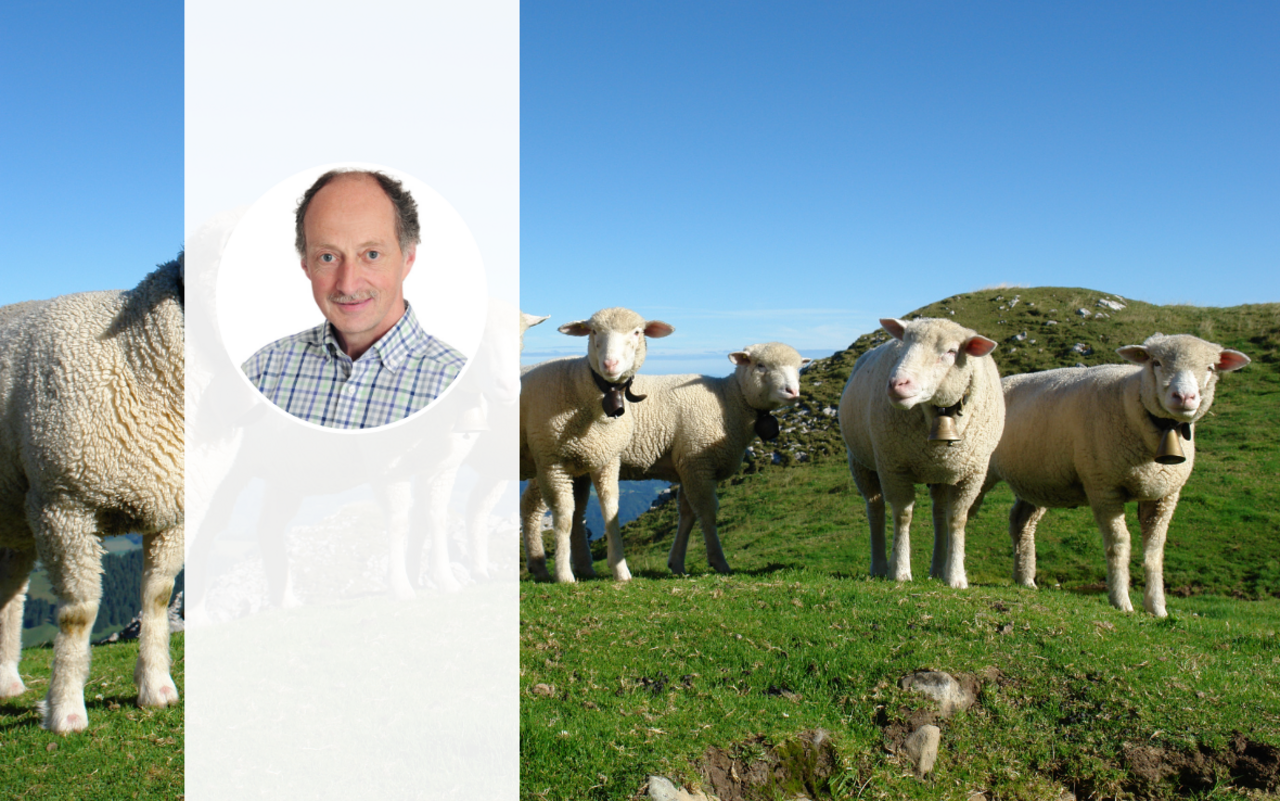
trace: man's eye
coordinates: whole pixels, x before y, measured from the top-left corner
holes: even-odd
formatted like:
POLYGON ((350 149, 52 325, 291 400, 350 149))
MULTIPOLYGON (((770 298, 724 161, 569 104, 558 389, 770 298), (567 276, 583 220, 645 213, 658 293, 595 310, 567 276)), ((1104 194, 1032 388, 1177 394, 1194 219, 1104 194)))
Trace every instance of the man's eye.
POLYGON ((380 251, 372 250, 368 252, 367 256, 369 260, 377 260, 381 255, 380 251))
POLYGON ((329 264, 334 262, 335 258, 334 254, 329 253, 325 253, 320 255, 319 259, 321 263, 329 264))

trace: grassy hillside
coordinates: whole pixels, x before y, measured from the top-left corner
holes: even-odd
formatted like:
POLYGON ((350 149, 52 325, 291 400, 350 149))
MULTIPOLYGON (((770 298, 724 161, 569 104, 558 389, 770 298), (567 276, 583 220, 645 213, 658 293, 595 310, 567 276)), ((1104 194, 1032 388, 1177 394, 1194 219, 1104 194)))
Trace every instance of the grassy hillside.
MULTIPOLYGON (((1065 788, 1083 797, 1253 797, 1280 790, 1280 542, 1280 426, 1276 425, 1280 304, 1222 309, 1144 304, 1084 289, 1017 288, 982 291, 945 299, 914 314, 949 317, 995 339, 1001 374, 1120 361, 1114 348, 1141 342, 1152 333, 1191 333, 1244 351, 1254 363, 1221 379, 1213 411, 1197 428, 1197 464, 1170 528, 1165 570, 1170 619, 1120 614, 1106 604, 1101 538, 1087 509, 1051 510, 1038 527, 1039 592, 1012 587, 1007 515, 1012 497, 1002 486, 967 529, 969 591, 954 591, 928 579, 902 585, 866 579, 869 549, 863 502, 851 483, 833 411, 856 357, 888 336, 874 331, 805 371, 801 405, 780 416, 784 433, 779 442, 757 447, 744 472, 721 486, 720 535, 735 576, 710 576, 697 535, 687 558, 693 578, 670 577, 664 561, 675 527, 674 503, 647 513, 624 529, 629 566, 640 580, 623 587, 606 580, 570 586, 526 584, 522 595, 522 706, 525 796, 532 798, 626 798, 653 772, 730 797, 749 787, 745 779, 732 791, 709 778, 771 764, 773 774, 799 776, 809 797, 1008 798, 1054 798, 1065 788), (925 667, 984 678, 977 707, 943 724, 942 754, 934 779, 921 784, 891 749, 906 722, 926 713, 896 683, 904 673, 925 667), (825 769, 786 764, 814 728, 829 731, 836 751, 819 759, 825 769), (1126 304, 1118 311, 1096 305, 1102 297, 1126 304)), ((932 543, 928 496, 921 487, 913 527, 913 573, 926 576, 932 543)), ((795 797, 796 787, 776 785, 741 797, 795 797)), ((1141 568, 1135 563, 1135 605, 1141 609, 1141 568)))
MULTIPOLYGON (((131 798, 171 801, 183 795, 183 705, 162 709, 138 709, 132 671, 139 651, 135 642, 93 647, 92 671, 85 691, 90 723, 85 733, 63 737, 40 729, 35 704, 48 690, 52 648, 24 649, 19 670, 29 690, 20 697, 0 701, 0 793, 5 799, 75 799, 79 801, 112 801, 131 798)), ((181 694, 184 690, 184 636, 176 633, 171 640, 172 674, 181 694)))

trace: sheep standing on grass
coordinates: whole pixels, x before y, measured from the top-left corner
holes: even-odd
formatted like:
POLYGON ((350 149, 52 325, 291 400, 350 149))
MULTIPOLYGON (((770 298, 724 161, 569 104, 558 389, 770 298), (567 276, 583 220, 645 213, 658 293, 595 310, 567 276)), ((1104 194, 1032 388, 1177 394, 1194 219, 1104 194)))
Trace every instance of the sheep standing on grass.
POLYGON ((907 322, 891 318, 879 321, 894 338, 860 356, 841 397, 838 415, 852 476, 866 503, 871 535, 871 575, 911 580, 909 532, 917 482, 930 486, 935 538, 930 574, 956 588, 968 587, 964 566, 964 532, 970 506, 982 488, 989 458, 999 439, 1005 415, 997 367, 989 355, 997 343, 949 320, 925 318, 907 322), (951 417, 958 441, 930 440, 936 419, 951 417), (891 564, 885 557, 885 500, 894 508, 894 535, 891 564))
POLYGON ((1133 364, 1061 369, 1007 377, 1003 383, 1007 412, 1004 434, 992 457, 987 489, 1003 478, 1017 496, 1009 518, 1015 554, 1014 581, 1035 587, 1035 528, 1047 509, 1090 505, 1103 537, 1107 560, 1107 581, 1110 604, 1124 611, 1133 611, 1129 596, 1130 537, 1124 521, 1125 503, 1136 500, 1144 544, 1145 610, 1156 616, 1166 616, 1163 588, 1163 552, 1167 529, 1195 459, 1194 424, 1210 409, 1219 373, 1238 370, 1251 360, 1243 354, 1189 335, 1166 336, 1156 333, 1142 344, 1123 347, 1116 352, 1133 364), (1163 435, 1170 430, 1177 432, 1185 458, 1182 463, 1162 464, 1154 460, 1163 435))
MULTIPOLYGON (((573 477, 589 474, 596 487, 606 525, 610 565, 615 579, 629 580, 617 518, 620 455, 630 442, 636 416, 633 408, 644 400, 630 386, 646 355, 646 337, 665 337, 674 331, 673 327, 661 321, 648 321, 625 307, 601 310, 587 320, 565 324, 558 329, 568 335, 589 337, 588 356, 544 362, 527 370, 522 377, 520 396, 520 478, 536 478, 545 502, 551 507, 557 541, 555 580, 562 582, 575 581, 570 564, 570 539, 574 506, 573 477)), ((539 527, 523 527, 529 570, 536 578, 548 578, 539 527)), ((522 518, 528 520, 528 508, 522 508, 522 518)))
POLYGON ((12 697, 26 691, 17 669, 21 644, 21 621, 28 575, 38 555, 60 600, 50 687, 42 707, 44 728, 61 733, 84 730, 88 722, 83 693, 90 666, 89 638, 101 596, 101 536, 135 533, 143 535, 142 628, 135 677, 141 707, 177 704, 178 692, 169 674, 167 605, 183 559, 184 270, 182 257, 157 268, 131 291, 82 293, 0 309, 0 559, 0 697, 12 697))
MULTIPOLYGON (((717 497, 716 484, 738 472, 748 445, 757 435, 772 440, 779 432, 770 412, 800 400, 799 370, 810 361, 783 343, 754 344, 727 357, 737 367, 731 376, 716 378, 699 375, 636 376, 632 389, 648 399, 635 407, 634 433, 620 460, 622 480, 662 480, 679 483, 677 533, 667 561, 671 572, 683 575, 688 541, 694 523, 700 521, 709 565, 719 573, 730 573, 716 530, 717 497)), ((583 519, 588 488, 582 479, 575 480, 574 568, 579 577, 592 572, 583 519)), ((523 525, 534 527, 546 508, 526 501, 524 506, 536 515, 523 525)), ((526 489, 536 502, 537 484, 531 481, 526 489)))

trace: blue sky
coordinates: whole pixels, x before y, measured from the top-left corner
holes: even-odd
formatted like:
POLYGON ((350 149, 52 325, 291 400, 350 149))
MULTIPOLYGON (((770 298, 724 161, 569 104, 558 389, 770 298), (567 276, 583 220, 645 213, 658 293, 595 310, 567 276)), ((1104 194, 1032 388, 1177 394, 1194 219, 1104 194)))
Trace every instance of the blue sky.
POLYGON ((620 304, 674 324, 677 334, 651 344, 646 372, 729 372, 725 354, 755 341, 782 340, 813 356, 843 348, 885 316, 898 316, 945 296, 1000 284, 1081 286, 1157 303, 1233 304, 1280 301, 1280 6, 1271 4, 1111 3, 600 3, 524 3, 521 21, 521 305, 552 320, 526 335, 526 361, 582 352, 581 341, 558 334, 552 326, 620 304))
POLYGON ((5 118, 0 130, 0 239, 6 254, 0 304, 79 291, 132 287, 158 263, 175 257, 183 244, 183 5, 175 2, 77 3, 6 2, 0 6, 0 26, 6 42, 0 52, 0 102, 5 118))

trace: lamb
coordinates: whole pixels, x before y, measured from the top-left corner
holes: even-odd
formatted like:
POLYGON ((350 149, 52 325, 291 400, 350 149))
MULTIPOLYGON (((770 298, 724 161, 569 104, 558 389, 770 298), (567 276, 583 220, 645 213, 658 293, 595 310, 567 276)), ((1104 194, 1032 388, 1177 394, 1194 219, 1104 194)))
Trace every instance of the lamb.
POLYGON ((871 575, 911 580, 909 533, 916 483, 928 483, 933 506, 934 544, 930 575, 957 589, 968 587, 964 564, 964 532, 970 506, 982 488, 991 452, 996 448, 1005 417, 997 367, 989 355, 997 343, 949 320, 926 318, 905 322, 895 319, 879 320, 893 339, 863 354, 857 361, 842 396, 838 416, 853 479, 865 499, 871 535, 871 575), (885 557, 885 500, 894 508, 894 535, 891 564, 885 557))
MULTIPOLYGON (((666 337, 675 329, 663 321, 647 321, 636 312, 620 307, 601 310, 588 319, 565 324, 558 329, 568 335, 589 337, 588 356, 550 361, 531 367, 522 377, 520 397, 520 478, 536 478, 545 502, 551 507, 557 541, 555 576, 559 582, 574 582, 570 561, 570 540, 573 512, 573 477, 589 474, 595 484, 606 523, 610 566, 615 579, 627 580, 631 577, 624 558, 617 516, 620 455, 631 439, 636 414, 627 412, 645 399, 632 391, 632 382, 646 355, 646 337, 666 337)), ((535 577, 548 578, 540 532, 526 528, 524 534, 529 570, 535 577)))
MULTIPOLYGON (((701 524, 709 565, 719 573, 731 572, 716 533, 717 504, 716 484, 738 472, 748 445, 757 434, 767 441, 778 436, 778 425, 769 412, 800 400, 799 370, 811 361, 784 343, 754 344, 727 357, 737 367, 732 375, 719 378, 697 375, 636 376, 633 388, 648 399, 635 407, 634 433, 620 460, 622 480, 662 480, 680 483, 678 532, 669 554, 668 567, 674 574, 684 574, 688 538, 696 520, 701 524)), ((588 488, 584 480, 575 480, 574 565, 577 575, 593 574, 582 522, 588 488)), ((530 482, 525 492, 535 494, 522 505, 533 516, 524 520, 525 530, 534 530, 546 507, 536 505, 537 482, 530 482)))
POLYGON ((1035 587, 1035 529, 1047 509, 1089 505, 1102 533, 1107 560, 1107 581, 1110 604, 1124 612, 1134 611, 1129 596, 1130 536, 1124 521, 1125 503, 1136 500, 1143 539, 1146 611, 1157 617, 1166 616, 1162 569, 1166 533, 1183 485, 1191 474, 1195 455, 1193 427, 1211 408, 1219 374, 1240 369, 1251 361, 1245 354, 1187 335, 1167 336, 1157 333, 1140 345, 1123 346, 1116 351, 1133 365, 1103 365, 1085 369, 1067 368, 1007 377, 1003 382, 1007 416, 1003 437, 992 456, 986 490, 1003 478, 1017 497, 1009 516, 1015 555, 1014 581, 1029 587, 1035 587), (1185 458, 1179 462, 1177 452, 1156 456, 1163 437, 1184 440, 1185 458))
POLYGON ((42 726, 62 734, 85 730, 88 720, 82 692, 90 667, 89 637, 101 596, 101 536, 135 533, 143 535, 142 631, 135 673, 139 706, 166 706, 178 703, 178 692, 169 674, 167 605, 183 560, 184 368, 184 262, 181 256, 150 273, 133 290, 76 294, 6 308, 0 315, 0 570, 0 697, 17 696, 26 690, 18 672, 22 614, 28 575, 38 555, 60 600, 51 682, 42 709, 42 726))

